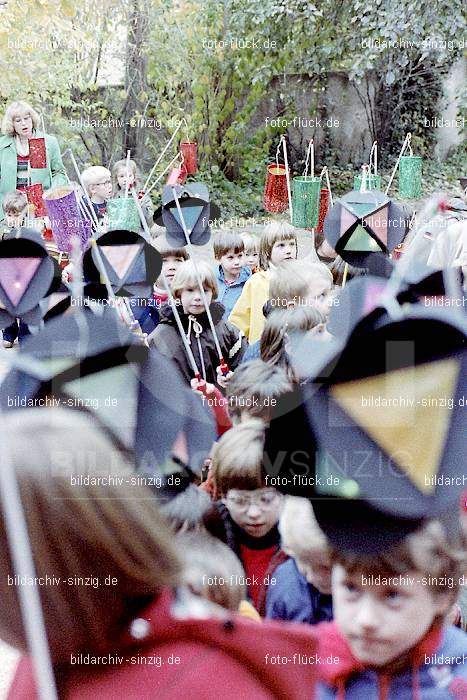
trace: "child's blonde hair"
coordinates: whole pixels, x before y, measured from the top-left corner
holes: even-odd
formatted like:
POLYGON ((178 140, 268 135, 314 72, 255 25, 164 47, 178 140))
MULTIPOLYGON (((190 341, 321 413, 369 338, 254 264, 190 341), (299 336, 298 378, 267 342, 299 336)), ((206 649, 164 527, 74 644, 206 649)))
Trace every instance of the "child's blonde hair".
POLYGON ((13 216, 17 216, 23 213, 23 212, 28 213, 25 211, 28 207, 28 200, 26 195, 22 192, 18 190, 14 190, 5 194, 3 200, 3 207, 5 214, 13 216))
POLYGON ((90 195, 90 187, 97 184, 99 180, 105 177, 111 178, 111 174, 109 170, 102 166, 91 166, 83 170, 81 177, 82 177, 82 181, 88 195, 90 195))
MULTIPOLYGON (((121 189, 118 183, 118 175, 120 170, 125 170, 126 173, 127 165, 127 161, 126 159, 120 160, 115 163, 112 168, 112 181, 114 196, 120 193, 121 189)), ((134 183, 135 189, 139 187, 140 178, 140 174, 135 161, 131 160, 129 162, 129 172, 133 175, 134 179, 134 183)))
POLYGON ((292 260, 282 265, 278 265, 271 276, 270 283, 269 296, 272 307, 285 308, 300 303, 300 299, 304 300, 308 296, 310 284, 318 277, 322 277, 323 281, 327 281, 332 284, 332 275, 327 267, 322 263, 312 263, 301 260, 292 260))
POLYGON ((289 356, 286 349, 286 342, 292 332, 308 332, 317 326, 326 324, 326 319, 320 311, 313 306, 298 305, 287 309, 273 311, 267 318, 260 340, 260 351, 262 360, 273 365, 284 367, 291 382, 298 381, 291 365, 289 356))
POLYGON ((297 244, 297 239, 295 229, 292 225, 284 221, 275 221, 265 227, 261 235, 259 245, 259 267, 263 270, 267 270, 269 267, 271 254, 274 244, 280 241, 290 240, 293 239, 297 244))
POLYGON ((7 108, 3 117, 1 130, 4 135, 11 136, 15 136, 14 122, 13 124, 15 118, 23 113, 27 113, 31 117, 34 131, 38 129, 40 123, 40 119, 39 115, 30 104, 24 101, 13 101, 7 108))
POLYGON ((245 254, 250 255, 255 253, 259 253, 259 239, 256 235, 246 232, 239 234, 244 243, 244 248, 245 254))
POLYGON ((281 513, 279 524, 279 528, 283 548, 289 548, 293 551, 302 551, 308 547, 329 552, 330 546, 327 538, 319 526, 314 514, 312 506, 308 499, 299 497, 287 496, 284 501, 283 509, 281 513))
POLYGON ((184 568, 182 572, 182 580, 194 594, 201 596, 229 610, 237 611, 242 600, 246 600, 246 586, 241 584, 245 578, 245 572, 239 559, 228 546, 207 532, 181 533, 176 539, 184 568))
POLYGON ((198 261, 196 267, 192 260, 187 260, 182 263, 175 274, 172 285, 172 293, 175 298, 180 298, 182 290, 190 287, 199 288, 198 279, 196 273, 196 268, 198 269, 204 288, 211 290, 213 294, 213 298, 216 298, 218 294, 217 284, 214 272, 208 263, 204 261, 198 261))
POLYGON ((218 493, 224 498, 230 489, 251 490, 262 488, 267 485, 266 475, 263 465, 263 456, 265 440, 265 425, 260 419, 251 419, 235 426, 225 433, 215 445, 212 460, 212 467, 213 479, 218 493))

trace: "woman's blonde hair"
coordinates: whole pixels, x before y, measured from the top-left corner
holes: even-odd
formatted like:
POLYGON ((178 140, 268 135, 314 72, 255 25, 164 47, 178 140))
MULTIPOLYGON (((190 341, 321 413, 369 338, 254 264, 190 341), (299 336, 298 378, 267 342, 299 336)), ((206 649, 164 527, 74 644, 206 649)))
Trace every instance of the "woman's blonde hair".
MULTIPOLYGON (((118 175, 120 170, 122 169, 126 171, 127 165, 126 159, 117 161, 113 166, 111 171, 112 175, 113 194, 116 195, 122 190, 118 184, 118 175)), ((133 175, 135 183, 135 187, 139 189, 140 178, 140 174, 135 161, 131 160, 130 159, 129 164, 130 173, 133 175)))
POLYGON ((214 272, 208 263, 204 261, 197 261, 196 267, 192 260, 187 260, 182 263, 177 270, 172 283, 172 293, 175 298, 180 298, 182 290, 190 287, 199 288, 198 279, 196 273, 196 269, 198 269, 204 288, 211 290, 213 294, 213 299, 217 298, 218 292, 216 278, 214 272))
MULTIPOLYGON (((53 663, 68 662, 72 653, 109 651, 141 608, 147 605, 163 588, 177 585, 181 568, 171 541, 173 537, 159 512, 156 500, 149 489, 143 486, 129 486, 125 481, 134 468, 105 435, 94 427, 90 416, 75 410, 36 408, 2 415, 2 429, 8 434, 12 465, 15 469, 29 534, 49 645, 53 663)), ((15 577, 4 519, 0 508, 0 637, 10 644, 26 652, 27 646, 16 585, 7 585, 15 577)))
POLYGON ((307 332, 320 325, 326 323, 326 319, 316 307, 299 305, 283 310, 275 310, 267 318, 260 340, 260 352, 262 360, 273 365, 283 367, 286 371, 289 378, 292 382, 297 380, 293 371, 286 348, 286 343, 291 333, 296 332, 307 332))
POLYGON ((287 222, 283 221, 276 221, 266 225, 260 238, 259 249, 259 267, 263 270, 267 270, 269 267, 271 254, 274 244, 280 241, 290 240, 293 239, 297 244, 297 238, 295 228, 287 222))
POLYGON ((39 128, 40 122, 40 117, 30 104, 24 101, 13 101, 7 108, 3 117, 1 130, 4 135, 11 136, 15 136, 14 122, 13 124, 15 118, 22 113, 26 112, 31 116, 33 127, 33 131, 35 131, 39 128))

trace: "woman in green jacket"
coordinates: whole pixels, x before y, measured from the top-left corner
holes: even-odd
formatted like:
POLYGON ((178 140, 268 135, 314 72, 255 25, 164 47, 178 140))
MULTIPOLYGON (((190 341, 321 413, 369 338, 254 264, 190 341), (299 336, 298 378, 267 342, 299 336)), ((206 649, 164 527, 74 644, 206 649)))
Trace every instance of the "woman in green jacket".
POLYGON ((0 220, 4 218, 4 214, 2 204, 4 195, 15 190, 24 190, 26 185, 40 183, 45 191, 53 186, 63 185, 67 183, 66 173, 61 157, 58 141, 54 136, 43 134, 39 132, 40 119, 38 114, 27 102, 17 101, 9 105, 5 113, 2 124, 2 135, 0 139, 0 220), (29 168, 29 139, 33 137, 42 137, 45 136, 47 162, 45 168, 29 168))

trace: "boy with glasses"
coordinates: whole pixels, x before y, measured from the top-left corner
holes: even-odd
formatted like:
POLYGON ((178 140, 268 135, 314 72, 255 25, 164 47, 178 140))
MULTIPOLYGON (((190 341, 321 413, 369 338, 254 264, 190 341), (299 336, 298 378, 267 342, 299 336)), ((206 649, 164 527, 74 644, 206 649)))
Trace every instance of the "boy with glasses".
POLYGON ((97 216, 98 221, 102 220, 106 213, 107 200, 112 197, 112 182, 110 170, 102 166, 92 166, 82 171, 82 181, 85 187, 87 195, 97 216))
POLYGON ((263 421, 253 418, 236 426, 223 435, 215 447, 212 464, 213 478, 221 500, 216 502, 206 519, 206 526, 211 533, 228 544, 241 560, 245 571, 248 594, 259 613, 264 616, 266 595, 269 586, 274 584, 274 570, 287 559, 287 555, 281 550, 278 523, 283 498, 277 490, 269 486, 263 458, 265 429, 263 421))

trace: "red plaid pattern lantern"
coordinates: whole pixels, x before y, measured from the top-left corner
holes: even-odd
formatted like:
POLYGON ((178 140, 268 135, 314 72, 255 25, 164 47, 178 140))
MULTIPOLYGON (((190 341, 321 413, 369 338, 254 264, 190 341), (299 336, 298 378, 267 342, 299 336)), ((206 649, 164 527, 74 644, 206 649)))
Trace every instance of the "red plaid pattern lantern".
POLYGON ((317 227, 316 232, 320 234, 323 233, 324 220, 327 214, 329 208, 330 200, 330 193, 329 189, 322 188, 320 194, 320 201, 318 219, 318 223, 317 227))
POLYGON ((264 192, 263 205, 265 210, 272 213, 279 213, 284 211, 289 207, 287 184, 286 168, 283 164, 274 163, 267 166, 267 174, 264 192))
POLYGON ((192 175, 196 173, 197 169, 197 143, 195 142, 185 141, 180 143, 180 151, 184 159, 184 163, 186 170, 187 175, 192 175))
POLYGON ((30 167, 35 169, 40 168, 46 168, 47 166, 46 151, 45 138, 41 137, 29 139, 29 157, 30 167))
POLYGON ((43 189, 42 184, 39 183, 35 184, 26 186, 26 192, 28 201, 34 208, 34 217, 41 217, 46 216, 46 211, 45 206, 43 200, 43 189))

